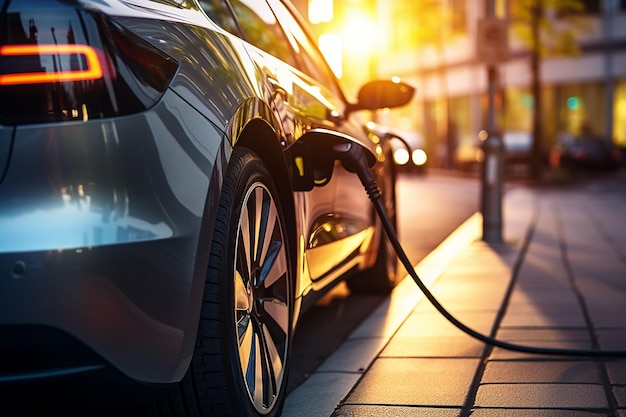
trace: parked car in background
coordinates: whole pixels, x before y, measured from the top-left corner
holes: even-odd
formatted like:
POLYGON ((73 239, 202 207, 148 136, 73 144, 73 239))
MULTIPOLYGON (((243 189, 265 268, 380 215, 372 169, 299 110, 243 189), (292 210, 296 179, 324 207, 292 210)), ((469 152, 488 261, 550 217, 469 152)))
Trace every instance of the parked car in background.
POLYGON ((528 165, 531 159, 533 142, 531 133, 526 131, 505 131, 503 137, 505 164, 510 167, 516 165, 528 165))
POLYGON ((426 170, 428 159, 423 139, 417 132, 409 131, 397 131, 373 122, 368 122, 367 125, 368 132, 378 137, 383 141, 387 141, 391 147, 394 163, 400 170, 413 173, 424 174, 426 170))
POLYGON ((291 5, 283 0, 4 0, 0 14, 0 398, 3 410, 24 410, 30 407, 62 406, 79 407, 137 405, 153 416, 278 416, 285 401, 292 337, 302 313, 336 283, 351 276, 354 289, 388 291, 395 285, 396 259, 359 179, 335 160, 339 146, 357 144, 370 151, 368 160, 385 196, 385 206, 395 219, 394 185, 388 171, 392 151, 369 138, 359 112, 404 105, 415 91, 402 82, 374 81, 363 86, 356 101, 349 101, 291 5))
POLYGON ((554 168, 562 168, 572 170, 611 171, 619 168, 621 161, 621 151, 613 142, 599 135, 586 132, 578 135, 574 135, 566 133, 561 133, 556 137, 554 145, 550 148, 549 160, 550 166, 554 168))

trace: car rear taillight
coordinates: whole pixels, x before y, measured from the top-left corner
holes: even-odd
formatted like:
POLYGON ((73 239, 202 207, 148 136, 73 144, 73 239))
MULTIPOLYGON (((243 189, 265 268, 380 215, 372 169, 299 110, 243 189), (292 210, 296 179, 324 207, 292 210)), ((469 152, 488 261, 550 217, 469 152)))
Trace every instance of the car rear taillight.
POLYGON ((5 60, 5 66, 8 72, 0 75, 0 86, 77 81, 97 80, 103 77, 102 67, 95 49, 87 45, 9 45, 0 47, 0 58, 5 60), (67 56, 75 59, 77 64, 67 69, 57 68, 51 71, 45 71, 43 67, 34 65, 30 68, 21 64, 35 61, 48 55, 53 60, 57 57, 67 56))
MULTIPOLYGON (((108 18, 94 12, 68 6, 68 2, 59 1, 53 9, 39 11, 29 7, 21 11, 16 7, 3 13, 1 22, 0 45, 0 125, 15 125, 73 120, 84 121, 130 114, 143 111, 151 107, 158 101, 176 73, 178 66, 173 59, 108 18)), ((15 1, 10 5, 27 3, 15 1)))

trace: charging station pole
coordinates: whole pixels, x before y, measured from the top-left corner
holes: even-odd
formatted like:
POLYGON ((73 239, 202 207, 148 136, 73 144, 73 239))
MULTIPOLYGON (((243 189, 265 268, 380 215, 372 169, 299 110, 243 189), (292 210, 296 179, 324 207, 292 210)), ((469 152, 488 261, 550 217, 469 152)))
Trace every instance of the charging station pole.
POLYGON ((497 64, 508 58, 508 29, 507 24, 504 20, 495 18, 495 0, 486 0, 486 18, 478 21, 477 42, 477 55, 479 60, 487 64, 488 97, 487 130, 480 133, 484 155, 481 183, 481 208, 483 219, 483 240, 489 243, 502 243, 502 187, 504 172, 504 148, 502 136, 496 131, 495 122, 495 102, 497 79, 497 64))

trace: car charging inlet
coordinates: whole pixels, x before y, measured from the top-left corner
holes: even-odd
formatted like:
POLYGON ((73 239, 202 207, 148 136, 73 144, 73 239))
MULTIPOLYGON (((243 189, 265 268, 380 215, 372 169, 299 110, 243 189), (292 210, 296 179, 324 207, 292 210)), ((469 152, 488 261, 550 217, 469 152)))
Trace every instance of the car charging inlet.
POLYGON ((575 349, 550 348, 515 344, 500 340, 477 331, 469 327, 460 321, 448 311, 444 307, 429 290, 417 274, 399 240, 390 220, 387 215, 382 199, 382 195, 368 165, 364 149, 355 143, 334 147, 336 157, 348 171, 356 173, 361 181, 381 220, 384 229, 399 259, 415 283, 433 306, 441 314, 453 325, 470 336, 488 345, 513 351, 536 354, 587 357, 626 357, 626 350, 575 349))

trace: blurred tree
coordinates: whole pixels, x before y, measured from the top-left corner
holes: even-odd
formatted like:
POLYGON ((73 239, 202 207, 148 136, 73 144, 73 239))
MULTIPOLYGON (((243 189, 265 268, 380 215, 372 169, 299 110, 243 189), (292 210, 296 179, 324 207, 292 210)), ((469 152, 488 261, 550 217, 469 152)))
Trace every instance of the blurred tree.
POLYGON ((510 2, 510 13, 511 29, 513 36, 530 49, 531 87, 533 99, 533 120, 532 133, 533 141, 531 167, 531 174, 534 179, 540 179, 542 174, 543 132, 541 120, 542 106, 540 70, 540 63, 543 58, 558 55, 574 56, 580 54, 580 48, 577 41, 582 33, 590 29, 590 21, 585 14, 585 5, 583 0, 515 0, 510 2))

